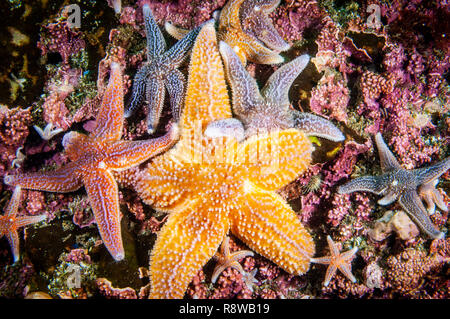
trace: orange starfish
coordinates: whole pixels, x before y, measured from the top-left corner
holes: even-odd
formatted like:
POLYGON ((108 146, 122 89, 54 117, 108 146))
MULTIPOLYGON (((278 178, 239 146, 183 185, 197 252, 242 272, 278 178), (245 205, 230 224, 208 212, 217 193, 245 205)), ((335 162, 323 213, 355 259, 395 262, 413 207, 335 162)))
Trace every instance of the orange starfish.
POLYGON ((351 271, 351 263, 359 247, 354 247, 350 250, 340 254, 339 248, 334 242, 330 236, 327 236, 327 240, 330 250, 331 255, 323 257, 317 258, 312 258, 310 262, 324 264, 328 264, 329 266, 327 269, 325 279, 323 285, 328 286, 330 281, 335 274, 338 268, 348 279, 354 283, 356 280, 351 271))
POLYGON ((311 159, 312 146, 308 138, 300 131, 292 129, 251 136, 240 143, 232 136, 209 137, 203 134, 209 122, 232 117, 222 64, 216 40, 216 35, 213 23, 209 21, 201 30, 192 50, 186 99, 180 122, 180 139, 173 149, 153 159, 144 170, 138 173, 136 189, 145 202, 160 211, 171 212, 159 234, 151 255, 150 266, 151 298, 182 298, 191 280, 202 266, 212 257, 229 231, 245 243, 253 250, 271 260, 290 273, 301 274, 308 270, 310 258, 314 255, 314 243, 292 209, 275 191, 296 178, 298 174, 306 169, 311 159))
POLYGON ((218 252, 215 257, 217 260, 217 264, 214 270, 211 278, 211 282, 215 283, 218 277, 226 268, 230 267, 235 269, 241 273, 244 277, 245 272, 241 265, 238 261, 248 256, 254 256, 253 252, 248 250, 242 250, 230 253, 229 242, 229 237, 227 236, 222 243, 219 254, 218 252))
POLYGON ((17 231, 18 228, 26 226, 30 224, 37 223, 46 219, 46 215, 30 216, 16 216, 20 205, 21 189, 19 186, 16 186, 13 193, 12 197, 8 205, 5 210, 5 214, 2 216, 0 216, 0 238, 6 236, 11 247, 15 263, 19 260, 19 239, 17 231))
POLYGON ((89 197, 90 202, 102 240, 114 259, 118 261, 124 259, 124 251, 121 237, 120 216, 118 193, 118 188, 112 172, 136 166, 149 158, 166 150, 174 143, 178 136, 176 125, 166 135, 156 139, 141 141, 130 141, 120 140, 122 134, 124 114, 123 99, 123 87, 121 71, 118 63, 112 63, 109 83, 104 95, 100 109, 98 113, 96 127, 90 136, 73 131, 66 134, 63 139, 62 143, 69 158, 72 162, 54 171, 41 172, 11 176, 5 176, 4 182, 9 185, 19 185, 24 188, 44 191, 59 192, 72 192, 84 185, 89 197))

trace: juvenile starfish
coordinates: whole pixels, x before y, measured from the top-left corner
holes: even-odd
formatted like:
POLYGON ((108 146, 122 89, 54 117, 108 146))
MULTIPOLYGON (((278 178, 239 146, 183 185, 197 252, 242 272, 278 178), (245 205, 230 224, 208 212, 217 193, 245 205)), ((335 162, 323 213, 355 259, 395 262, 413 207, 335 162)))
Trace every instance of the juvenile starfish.
POLYGON ((234 51, 226 42, 220 42, 220 51, 222 55, 228 80, 232 90, 233 106, 233 113, 243 122, 247 137, 260 132, 268 132, 278 129, 296 128, 301 130, 307 135, 313 135, 325 138, 334 141, 343 141, 345 138, 338 128, 329 121, 316 115, 300 112, 290 107, 289 96, 289 90, 294 80, 303 70, 309 62, 309 55, 303 55, 284 65, 274 72, 260 92, 256 80, 250 76, 234 51))
POLYGON ((304 228, 293 210, 275 191, 292 180, 306 169, 311 160, 312 144, 303 133, 293 129, 254 136, 240 142, 229 136, 212 138, 205 135, 204 130, 209 122, 232 117, 225 81, 223 67, 217 45, 214 25, 210 22, 202 28, 193 47, 189 72, 189 78, 185 105, 180 122, 181 138, 173 149, 153 159, 137 176, 136 188, 143 201, 160 211, 170 212, 167 221, 159 233, 150 258, 150 275, 151 289, 150 298, 182 298, 188 285, 201 267, 212 257, 229 231, 253 250, 271 260, 290 273, 301 274, 307 271, 310 259, 314 253, 314 245, 311 237, 304 228))
POLYGON ((127 106, 125 113, 126 118, 130 117, 138 107, 144 103, 144 94, 148 103, 147 127, 150 134, 156 130, 164 103, 165 93, 165 88, 167 89, 170 99, 172 114, 176 123, 179 119, 180 109, 183 103, 185 80, 184 75, 177 69, 186 57, 198 33, 199 28, 195 28, 166 52, 166 42, 161 32, 152 15, 150 7, 147 4, 143 6, 144 21, 147 39, 147 61, 138 71, 135 76, 130 103, 127 106))
POLYGON ((239 264, 239 260, 244 258, 248 256, 252 256, 255 254, 251 251, 247 250, 242 250, 230 253, 229 242, 229 237, 227 236, 222 243, 220 250, 220 253, 216 253, 217 264, 214 270, 211 278, 211 282, 215 283, 218 277, 223 271, 229 267, 233 268, 240 272, 244 277, 245 272, 240 263, 239 264))
POLYGON ((328 264, 329 265, 327 269, 325 279, 323 283, 324 286, 328 286, 330 281, 335 274, 338 268, 348 279, 354 283, 356 282, 356 278, 353 275, 351 271, 351 263, 359 247, 354 247, 350 250, 349 250, 341 254, 338 247, 334 242, 330 236, 327 236, 327 240, 331 254, 332 255, 318 258, 312 258, 311 261, 313 263, 328 264))
MULTIPOLYGON (((290 47, 277 32, 268 16, 279 4, 281 0, 230 0, 222 9, 219 16, 218 39, 226 42, 234 49, 244 65, 249 61, 261 64, 275 64, 282 63, 285 59, 278 54, 283 51, 287 51, 290 47)), ((189 31, 184 29, 176 27, 169 23, 165 24, 166 31, 176 39, 182 38, 189 31)))
POLYGON ((174 142, 177 137, 177 127, 173 128, 171 132, 162 137, 144 141, 130 141, 120 140, 123 127, 123 88, 121 71, 118 63, 112 63, 109 83, 104 95, 100 109, 98 113, 96 127, 90 136, 73 131, 66 134, 62 141, 65 151, 71 162, 54 171, 50 171, 16 175, 7 175, 4 179, 5 184, 17 186, 28 189, 56 192, 71 192, 85 186, 102 240, 114 259, 118 261, 124 258, 124 251, 121 238, 120 215, 118 196, 118 188, 111 172, 128 168, 139 164, 151 157, 169 148, 174 142))
POLYGON ((428 167, 410 170, 403 169, 385 143, 380 133, 376 133, 375 139, 379 154, 381 167, 383 174, 379 176, 366 176, 357 178, 339 187, 337 192, 344 194, 359 191, 366 191, 385 196, 377 202, 381 205, 388 205, 397 200, 404 210, 429 237, 434 238, 442 238, 446 235, 437 229, 430 220, 429 214, 434 213, 436 204, 442 211, 447 211, 447 208, 440 193, 435 187, 438 182, 438 178, 450 168, 450 156, 438 163, 428 167), (427 204, 429 213, 428 214, 421 200, 422 198, 427 204))
POLYGON ((4 215, 0 217, 0 238, 6 236, 12 250, 14 262, 18 261, 20 256, 19 253, 19 237, 17 231, 17 229, 28 225, 40 222, 46 219, 46 215, 28 216, 16 216, 18 212, 19 204, 20 206, 21 188, 18 186, 16 186, 12 195, 12 197, 7 207, 6 207, 4 215))

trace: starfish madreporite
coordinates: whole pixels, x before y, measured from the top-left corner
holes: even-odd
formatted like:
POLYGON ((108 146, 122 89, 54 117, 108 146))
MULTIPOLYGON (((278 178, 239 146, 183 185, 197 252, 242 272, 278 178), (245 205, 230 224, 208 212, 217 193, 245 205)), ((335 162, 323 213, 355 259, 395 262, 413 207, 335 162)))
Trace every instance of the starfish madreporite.
POLYGON ((429 215, 434 213, 436 204, 442 211, 447 211, 447 207, 443 200, 442 196, 435 187, 438 182, 438 178, 450 168, 450 156, 438 163, 424 168, 409 170, 402 168, 394 156, 385 143, 380 133, 377 133, 375 137, 380 159, 380 162, 383 174, 379 176, 366 176, 357 178, 339 187, 338 192, 342 194, 358 191, 366 191, 385 196, 377 202, 381 205, 388 205, 397 200, 402 207, 406 212, 416 223, 422 231, 432 238, 442 238, 446 235, 437 229, 430 220, 429 215), (421 199, 425 201, 428 207, 428 213, 425 208, 421 199))
POLYGON ((130 103, 126 106, 125 117, 130 117, 138 107, 144 103, 144 95, 148 104, 147 127, 150 134, 156 130, 164 103, 165 93, 166 87, 169 95, 172 113, 175 121, 179 121, 179 116, 183 102, 185 82, 185 77, 177 68, 185 59, 198 33, 199 28, 195 28, 166 52, 166 42, 161 32, 152 15, 150 7, 146 3, 143 7, 144 20, 147 39, 147 61, 138 71, 135 76, 130 103))
POLYGON ((223 67, 217 45, 215 29, 212 23, 207 23, 200 32, 192 50, 186 99, 180 122, 180 139, 173 149, 153 159, 138 175, 136 189, 143 200, 157 210, 171 213, 159 234, 151 254, 150 266, 151 298, 182 298, 190 282, 201 267, 213 256, 229 231, 255 251, 271 260, 290 273, 301 274, 308 270, 310 258, 314 255, 314 243, 294 212, 289 206, 275 191, 296 178, 299 173, 304 172, 311 160, 312 144, 303 133, 293 129, 257 135, 240 142, 231 136, 211 137, 205 135, 204 130, 209 122, 232 117, 225 81, 223 67))
POLYGON ((17 231, 18 228, 26 226, 30 224, 37 223, 46 219, 46 215, 28 216, 17 216, 18 209, 20 204, 21 190, 20 186, 16 186, 14 190, 13 194, 3 216, 0 216, 0 238, 6 236, 11 248, 13 254, 14 262, 18 261, 20 256, 19 253, 19 237, 17 231))
POLYGON ((17 186, 28 189, 56 192, 71 192, 85 186, 102 240, 114 259, 118 261, 124 258, 124 252, 121 235, 119 201, 117 184, 111 172, 121 170, 135 166, 171 147, 178 137, 178 130, 175 125, 170 132, 161 137, 150 140, 136 141, 130 141, 120 140, 123 127, 123 86, 120 66, 116 63, 112 63, 110 79, 97 116, 96 127, 89 136, 72 130, 64 136, 62 143, 71 162, 56 170, 26 174, 12 175, 6 175, 4 179, 5 184, 17 186))
POLYGON ((343 141, 345 138, 341 131, 329 121, 319 116, 307 113, 300 112, 290 107, 289 96, 289 90, 294 80, 303 70, 309 62, 309 55, 303 55, 284 65, 271 75, 260 92, 256 80, 251 77, 232 48, 226 42, 220 42, 220 51, 222 55, 228 80, 232 91, 233 107, 233 113, 244 123, 246 137, 261 132, 268 132, 279 129, 296 128, 301 130, 307 135, 312 135, 322 137, 334 141, 343 141))
POLYGON ((282 63, 284 59, 278 52, 289 50, 290 46, 283 40, 274 27, 268 16, 279 4, 281 0, 229 0, 221 11, 219 19, 218 38, 232 47, 236 52, 244 65, 249 61, 261 64, 275 64, 282 63))

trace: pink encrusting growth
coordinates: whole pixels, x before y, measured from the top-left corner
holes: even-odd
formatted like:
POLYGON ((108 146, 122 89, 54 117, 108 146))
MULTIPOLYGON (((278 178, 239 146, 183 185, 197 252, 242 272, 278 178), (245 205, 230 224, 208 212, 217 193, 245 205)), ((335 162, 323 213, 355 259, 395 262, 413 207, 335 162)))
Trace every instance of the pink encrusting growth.
POLYGON ((124 258, 124 251, 121 237, 120 216, 117 185, 111 171, 125 169, 139 164, 172 146, 178 135, 178 128, 174 125, 169 133, 159 138, 141 141, 127 141, 121 140, 124 117, 123 112, 123 87, 120 66, 116 63, 112 63, 110 79, 108 86, 104 94, 100 109, 97 116, 96 126, 89 136, 72 130, 64 136, 62 143, 71 162, 54 171, 4 176, 4 182, 9 185, 19 186, 28 189, 56 192, 72 192, 84 185, 87 192, 99 231, 105 245, 116 261, 124 258))

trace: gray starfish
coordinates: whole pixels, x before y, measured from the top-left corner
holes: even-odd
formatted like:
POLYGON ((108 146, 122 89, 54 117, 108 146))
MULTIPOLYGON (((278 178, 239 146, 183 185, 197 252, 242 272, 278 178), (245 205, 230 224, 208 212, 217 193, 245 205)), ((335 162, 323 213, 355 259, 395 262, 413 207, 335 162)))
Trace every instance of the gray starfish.
POLYGON ((184 76, 177 68, 183 62, 195 40, 200 28, 198 27, 189 32, 186 36, 166 51, 166 42, 161 32, 152 15, 150 7, 146 3, 143 7, 144 20, 147 39, 147 61, 138 71, 135 76, 130 103, 127 106, 124 114, 126 118, 130 117, 139 106, 143 104, 144 100, 144 93, 148 104, 147 126, 150 134, 154 132, 158 124, 164 103, 165 93, 165 86, 169 94, 172 113, 175 121, 179 120, 181 108, 183 103, 184 89, 186 80, 184 76))
POLYGON ((438 182, 438 178, 450 168, 450 156, 442 161, 431 166, 418 169, 409 170, 403 169, 385 143, 380 133, 376 133, 375 139, 379 154, 381 167, 383 174, 379 176, 365 176, 357 178, 339 187, 337 192, 344 194, 359 191, 366 191, 385 196, 377 202, 381 205, 388 205, 397 200, 402 207, 421 229, 425 233, 432 238, 442 238, 446 235, 437 229, 430 220, 429 215, 434 213, 436 204, 442 211, 447 211, 447 207, 440 193, 435 187, 438 182), (421 199, 425 201, 428 207, 428 213, 425 208, 421 199))
POLYGON ((233 108, 234 113, 240 121, 244 124, 246 136, 278 129, 297 128, 309 135, 319 136, 334 141, 343 141, 345 137, 338 128, 326 119, 316 115, 300 112, 291 108, 288 95, 290 87, 295 79, 303 70, 309 62, 309 56, 305 54, 284 65, 271 75, 267 82, 260 92, 256 80, 251 77, 232 48, 222 40, 220 43, 220 51, 224 61, 227 77, 232 90, 233 108))

